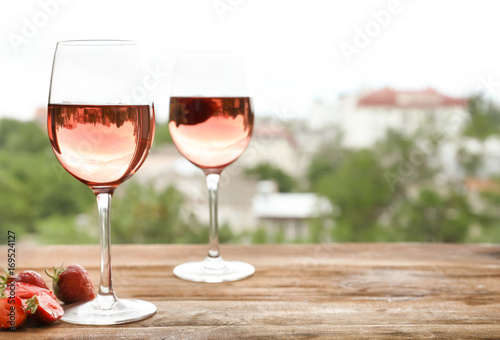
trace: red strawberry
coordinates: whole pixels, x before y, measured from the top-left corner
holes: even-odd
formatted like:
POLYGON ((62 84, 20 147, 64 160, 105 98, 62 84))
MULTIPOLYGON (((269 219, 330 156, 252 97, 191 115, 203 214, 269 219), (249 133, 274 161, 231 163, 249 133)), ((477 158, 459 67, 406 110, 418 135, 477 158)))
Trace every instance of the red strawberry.
POLYGON ((43 278, 38 272, 31 270, 26 270, 24 271, 23 271, 16 276, 20 279, 18 279, 18 282, 22 282, 31 284, 48 290, 48 288, 43 278))
POLYGON ((10 275, 10 271, 8 269, 4 268, 5 276, 0 276, 0 287, 4 287, 8 284, 14 281, 18 281, 20 279, 16 276, 18 275, 10 275))
POLYGON ((4 298, 0 299, 0 329, 9 329, 14 330, 21 327, 25 322, 27 318, 27 315, 23 307, 23 304, 20 298, 14 297, 9 298, 4 298))
POLYGON ((52 323, 63 317, 64 311, 57 301, 53 299, 50 295, 45 292, 39 292, 27 301, 27 305, 26 309, 30 318, 40 325, 47 325, 52 323))
POLYGON ((22 299, 27 299, 31 298, 36 294, 43 292, 47 294, 53 298, 55 300, 57 299, 55 295, 50 290, 26 283, 20 282, 15 282, 15 296, 22 299))
POLYGON ((62 301, 67 304, 90 301, 96 297, 96 293, 88 272, 80 265, 71 265, 64 269, 61 267, 58 269, 54 268, 54 275, 51 275, 46 272, 53 280, 53 289, 56 296, 62 301))

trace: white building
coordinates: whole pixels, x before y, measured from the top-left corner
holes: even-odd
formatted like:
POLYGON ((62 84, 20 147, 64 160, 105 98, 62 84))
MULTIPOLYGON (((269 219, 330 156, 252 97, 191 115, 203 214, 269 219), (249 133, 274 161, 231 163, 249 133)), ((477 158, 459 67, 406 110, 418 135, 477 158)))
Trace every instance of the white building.
POLYGON ((286 239, 291 240, 302 238, 303 239, 308 236, 308 221, 314 218, 328 217, 333 213, 333 208, 330 202, 327 198, 319 196, 313 193, 278 193, 276 184, 272 181, 261 181, 258 185, 258 191, 253 198, 252 208, 253 214, 258 220, 260 226, 264 226, 273 232, 283 231, 286 239))
POLYGON ((344 133, 343 143, 347 147, 361 148, 374 146, 375 142, 384 137, 388 129, 393 129, 409 134, 415 132, 425 122, 430 122, 436 130, 449 132, 450 124, 459 124, 465 120, 468 115, 465 109, 466 102, 465 98, 453 98, 440 93, 431 88, 419 91, 398 91, 387 87, 376 91, 363 91, 359 93, 341 96, 335 105, 330 105, 320 102, 315 103, 310 113, 310 119, 308 119, 309 128, 313 131, 321 131, 332 126, 339 126, 344 133))
POLYGON ((282 170, 291 176, 298 177, 302 175, 305 167, 309 164, 303 160, 301 153, 301 148, 297 143, 295 134, 288 128, 282 125, 274 125, 271 120, 264 118, 257 118, 260 122, 255 125, 251 141, 245 152, 238 161, 246 168, 251 168, 263 163, 268 163, 282 170))

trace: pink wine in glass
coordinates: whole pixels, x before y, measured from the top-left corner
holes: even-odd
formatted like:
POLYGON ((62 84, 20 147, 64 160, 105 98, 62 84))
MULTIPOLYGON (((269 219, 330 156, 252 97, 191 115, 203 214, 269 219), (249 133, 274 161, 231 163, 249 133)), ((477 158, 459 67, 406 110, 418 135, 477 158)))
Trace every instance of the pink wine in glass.
POLYGON ((250 140, 252 134, 254 117, 250 97, 171 97, 170 102, 169 128, 172 138, 181 154, 194 164, 206 172, 219 172, 238 158, 245 150, 250 140))
POLYGON ((48 111, 48 125, 49 137, 56 156, 64 168, 76 178, 90 187, 116 187, 135 173, 145 160, 150 149, 154 134, 154 112, 150 113, 150 105, 81 105, 49 104, 48 111))

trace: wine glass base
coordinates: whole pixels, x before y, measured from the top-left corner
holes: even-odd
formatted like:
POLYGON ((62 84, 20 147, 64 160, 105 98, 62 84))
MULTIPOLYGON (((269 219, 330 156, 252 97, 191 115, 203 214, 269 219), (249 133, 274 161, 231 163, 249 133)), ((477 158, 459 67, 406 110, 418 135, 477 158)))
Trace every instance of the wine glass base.
POLYGON ((175 267, 173 271, 174 275, 182 279, 189 281, 198 282, 215 283, 235 281, 249 277, 255 273, 255 268, 251 265, 243 262, 235 261, 226 261, 221 258, 207 258, 204 261, 192 262, 181 264, 175 267))
POLYGON ((97 304, 94 300, 89 302, 69 305, 64 307, 64 314, 61 320, 68 323, 87 325, 108 325, 128 323, 145 319, 153 315, 157 309, 155 305, 146 301, 130 299, 119 299, 108 308, 104 309, 97 304))

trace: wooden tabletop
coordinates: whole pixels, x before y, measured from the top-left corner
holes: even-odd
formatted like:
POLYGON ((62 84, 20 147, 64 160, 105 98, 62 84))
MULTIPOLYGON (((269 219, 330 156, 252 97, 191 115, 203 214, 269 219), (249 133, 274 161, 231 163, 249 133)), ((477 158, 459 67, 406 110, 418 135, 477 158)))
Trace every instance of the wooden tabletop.
MULTIPOLYGON (((232 283, 212 284, 187 282, 172 276, 173 267, 182 262, 203 259, 207 246, 191 245, 113 245, 113 270, 115 291, 118 297, 143 299, 153 302, 158 308, 157 313, 147 320, 116 326, 79 326, 58 321, 50 327, 21 329, 16 332, 0 332, 1 339, 259 339, 500 339, 500 247, 482 245, 396 244, 348 244, 221 246, 224 259, 247 261, 256 267, 256 274, 248 279, 232 283)), ((98 282, 99 251, 97 246, 53 246, 35 247, 19 246, 16 252, 18 270, 29 269, 40 271, 62 264, 80 263, 88 269, 94 282, 98 282)), ((0 254, 7 254, 6 246, 1 246, 0 254)))

